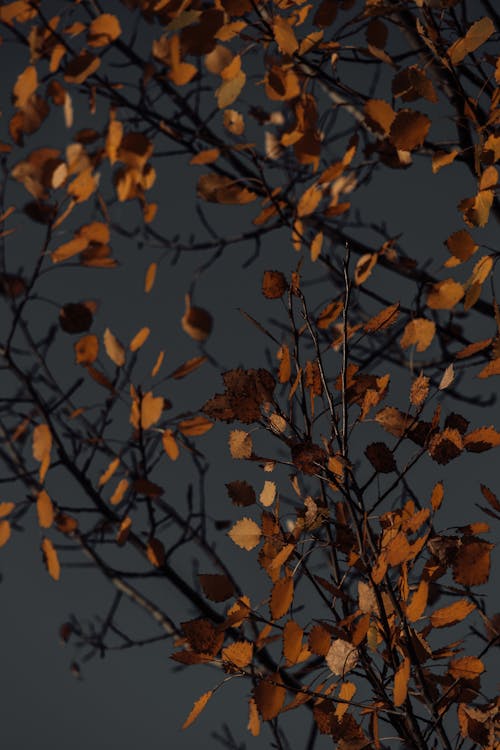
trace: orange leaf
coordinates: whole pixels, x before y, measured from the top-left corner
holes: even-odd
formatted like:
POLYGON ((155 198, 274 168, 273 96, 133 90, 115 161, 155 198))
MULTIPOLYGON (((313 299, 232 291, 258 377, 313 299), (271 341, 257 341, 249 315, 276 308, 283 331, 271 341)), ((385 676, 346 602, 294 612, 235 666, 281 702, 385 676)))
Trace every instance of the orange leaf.
POLYGON ((0 518, 4 518, 6 516, 10 514, 15 507, 15 503, 8 501, 10 502, 0 502, 0 518))
POLYGON ((296 664, 302 650, 303 629, 293 620, 289 620, 285 625, 283 633, 283 655, 286 661, 287 667, 296 664))
POLYGON ((483 663, 479 658, 471 656, 464 657, 453 660, 450 663, 449 671, 453 678, 460 679, 472 680, 478 677, 486 670, 483 663))
POLYGON ((97 359, 99 347, 98 338, 92 333, 81 338, 74 344, 75 356, 75 360, 77 364, 87 365, 91 364, 97 359))
POLYGON ((238 641, 231 644, 222 650, 221 656, 224 661, 227 661, 239 668, 243 669, 251 663, 253 656, 253 643, 246 641, 238 641))
POLYGON ((197 416, 189 419, 183 420, 178 423, 177 427, 182 434, 186 436, 201 436, 213 428, 214 424, 206 418, 201 416, 197 416))
POLYGON ((158 265, 156 262, 152 262, 148 267, 145 277, 144 288, 145 293, 149 293, 152 289, 155 281, 157 270, 158 265))
POLYGON ((116 456, 109 464, 107 468, 100 477, 98 483, 99 487, 103 486, 109 481, 116 471, 120 464, 120 459, 116 456))
POLYGON ((88 30, 88 44, 93 47, 100 47, 108 45, 115 40, 121 35, 122 31, 119 21, 114 15, 104 13, 92 20, 88 30))
POLYGON ((179 456, 180 451, 177 443, 174 437, 172 430, 167 429, 163 431, 162 439, 162 443, 166 453, 172 461, 176 461, 179 456))
POLYGON ((126 356, 124 347, 112 333, 108 328, 106 328, 103 337, 105 349, 108 356, 117 367, 122 367, 125 363, 126 356))
POLYGON ((165 551, 164 547, 162 543, 159 539, 152 537, 149 541, 146 550, 146 555, 148 559, 154 567, 160 568, 164 565, 165 561, 165 551))
POLYGON ((416 345, 416 352, 424 352, 430 345, 434 337, 436 328, 435 322, 424 318, 415 318, 406 325, 400 343, 401 347, 405 349, 414 344, 416 345))
POLYGON ((45 528, 50 528, 54 521, 54 509, 53 504, 48 494, 45 490, 41 490, 37 497, 37 514, 40 527, 45 528))
POLYGON ((189 727, 198 717, 204 709, 209 701, 213 694, 213 690, 210 690, 205 693, 195 702, 191 711, 187 718, 182 726, 183 730, 189 727))
POLYGON ((60 566, 57 553, 50 539, 46 538, 43 538, 41 546, 45 564, 50 576, 56 581, 58 581, 60 576, 60 566))
POLYGON ((138 332, 133 338, 129 345, 130 352, 134 352, 141 348, 150 335, 150 329, 147 327, 142 327, 138 332))
POLYGON ((366 333, 371 333, 386 329, 397 321, 399 314, 399 302, 397 302, 380 311, 378 314, 368 320, 363 327, 366 333))
POLYGON ((294 585, 293 578, 288 575, 277 580, 274 585, 272 590, 270 602, 270 613, 273 620, 281 619, 289 610, 293 600, 294 590, 294 585))
POLYGON ((349 704, 351 700, 356 692, 356 685, 349 681, 344 681, 341 686, 338 697, 339 702, 338 703, 335 710, 335 715, 338 719, 342 719, 345 714, 349 708, 349 704))
POLYGON ((279 674, 275 674, 266 679, 260 680, 254 689, 253 694, 257 708, 263 720, 267 721, 276 717, 280 712, 283 706, 286 695, 286 689, 282 684, 279 674))
POLYGON ((196 370, 207 360, 207 356, 198 356, 188 360, 181 365, 172 373, 170 377, 174 379, 180 379, 185 377, 196 370))
POLYGON ((282 52, 288 55, 293 55, 297 50, 299 45, 292 28, 286 18, 279 16, 275 16, 273 24, 273 31, 276 42, 282 52))
POLYGON ((268 507, 272 505, 275 499, 276 495, 276 486, 275 482, 269 481, 265 481, 264 486, 261 492, 259 497, 259 501, 263 506, 268 507))
POLYGON ((11 534, 11 528, 10 524, 8 520, 0 520, 0 548, 4 546, 10 538, 11 534))
POLYGON ((119 504, 122 500, 127 490, 129 485, 129 480, 122 478, 118 483, 110 499, 110 504, 115 505, 119 504))
POLYGON ((432 613, 430 620, 432 626, 436 628, 451 626, 463 620, 476 608, 474 604, 465 599, 461 599, 450 605, 439 609, 432 613))
POLYGON ((393 701, 395 706, 399 707, 406 701, 408 688, 408 684, 410 676, 410 671, 411 663, 409 658, 405 657, 399 666, 395 674, 394 681, 393 701))

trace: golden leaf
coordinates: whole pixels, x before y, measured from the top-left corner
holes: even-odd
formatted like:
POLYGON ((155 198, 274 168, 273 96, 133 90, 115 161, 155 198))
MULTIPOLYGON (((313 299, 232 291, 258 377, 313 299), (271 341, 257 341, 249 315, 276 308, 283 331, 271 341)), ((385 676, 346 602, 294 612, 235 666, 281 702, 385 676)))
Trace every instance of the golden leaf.
POLYGON ((436 327, 435 322, 424 318, 415 318, 406 325, 400 343, 401 347, 405 349, 416 343, 416 352, 424 352, 430 345, 435 335, 436 327))
POLYGON ((122 31, 119 21, 115 16, 107 13, 104 13, 93 19, 89 26, 88 33, 88 45, 94 47, 100 47, 105 46, 111 43, 121 35, 122 31))

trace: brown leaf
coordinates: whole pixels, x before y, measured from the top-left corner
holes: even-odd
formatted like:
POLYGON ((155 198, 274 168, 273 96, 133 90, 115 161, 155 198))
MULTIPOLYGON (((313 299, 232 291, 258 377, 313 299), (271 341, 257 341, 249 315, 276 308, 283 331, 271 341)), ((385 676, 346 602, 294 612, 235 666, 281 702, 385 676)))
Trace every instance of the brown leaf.
POLYGON ((81 337, 74 345, 75 355, 75 360, 77 364, 88 365, 93 363, 97 359, 99 348, 98 337, 92 334, 81 337))
POLYGON ((244 205, 253 201, 257 198, 257 194, 237 182, 228 177, 214 173, 209 173, 199 177, 197 186, 198 196, 204 200, 210 202, 229 205, 244 205))
POLYGON ((422 146, 431 126, 431 121, 427 115, 408 109, 403 109, 398 112, 391 125, 389 138, 392 144, 397 150, 408 151, 412 151, 422 146))
POLYGON ((271 271, 269 270, 264 272, 262 283, 262 294, 268 299, 276 299, 282 297, 287 290, 288 286, 284 274, 279 271, 271 271))
POLYGON ((92 312, 86 304, 76 303, 67 303, 60 309, 59 316, 59 323, 63 331, 71 334, 76 333, 81 333, 88 330, 92 324, 93 320, 93 316, 92 312))
POLYGON ((213 324, 213 319, 209 312, 202 308, 191 305, 189 296, 186 296, 186 309, 181 321, 182 328, 188 335, 196 341, 205 341, 209 336, 212 330, 213 324))
POLYGON ((267 721, 275 718, 280 712, 283 706, 286 695, 286 690, 278 673, 271 675, 266 679, 259 680, 253 691, 254 699, 259 713, 263 720, 267 721))
POLYGON ((228 577, 223 574, 200 574, 198 577, 205 596, 212 601, 217 602, 221 602, 226 600, 233 596, 234 592, 234 586, 228 577))
POLYGON ((484 584, 488 581, 490 572, 490 558, 493 545, 487 542, 472 537, 469 539, 465 538, 463 543, 458 550, 453 565, 453 577, 456 582, 467 587, 484 584))
POLYGON ((464 37, 455 41, 448 50, 448 57, 453 65, 457 65, 469 54, 473 52, 489 39, 490 36, 495 33, 495 27, 493 22, 490 18, 486 16, 475 22, 471 25, 464 37))
POLYGON ((162 543, 159 539, 152 537, 149 541, 146 550, 146 554, 147 558, 151 563, 154 567, 161 568, 165 563, 165 549, 162 543))
POLYGON ((100 67, 101 62, 99 58, 95 56, 87 50, 82 50, 79 55, 70 60, 66 67, 64 74, 64 80, 69 83, 73 83, 77 85, 81 84, 100 67))
POLYGON ((288 620, 283 631, 283 654, 287 666, 291 666, 297 663, 297 662, 302 650, 303 629, 293 620, 288 620))
POLYGON ((235 110, 231 109, 225 109, 223 115, 223 122, 224 126, 228 131, 234 135, 239 136, 243 134, 245 127, 243 116, 235 110))
POLYGON ((385 443, 381 442, 369 444, 365 450, 365 454, 376 471, 380 473, 390 473, 396 470, 396 463, 392 452, 385 443))
POLYGON ((226 484, 229 496, 234 505, 244 507, 254 504, 256 501, 256 494, 254 489, 250 484, 245 481, 238 480, 226 484))
POLYGON ((413 405, 418 407, 425 401, 428 395, 430 382, 429 378, 421 373, 413 382, 410 391, 410 400, 413 405))
POLYGON ((287 574, 285 577, 279 579, 274 583, 269 606, 271 618, 277 620, 284 616, 289 610, 293 600, 294 592, 294 585, 293 578, 287 574))
POLYGON ((493 447, 500 445, 500 434, 491 426, 477 429, 464 436, 464 446, 467 451, 476 453, 483 452, 492 448, 493 447))
POLYGON ((185 377, 198 369, 203 363, 207 361, 207 357, 204 355, 189 359, 181 365, 172 373, 170 377, 174 379, 181 379, 185 377))

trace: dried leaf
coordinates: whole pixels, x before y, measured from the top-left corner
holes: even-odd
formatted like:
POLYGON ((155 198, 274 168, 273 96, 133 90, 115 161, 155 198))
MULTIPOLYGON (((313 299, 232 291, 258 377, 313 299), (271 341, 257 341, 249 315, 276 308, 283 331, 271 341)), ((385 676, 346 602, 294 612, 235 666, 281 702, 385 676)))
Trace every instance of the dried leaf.
POLYGON ((332 673, 342 677, 356 666, 358 659, 358 649, 348 642, 337 637, 333 642, 325 658, 328 666, 332 673))
POLYGON ((275 482, 269 481, 265 481, 264 486, 261 492, 259 497, 259 501, 263 506, 268 507, 272 505, 275 499, 276 495, 276 486, 275 482))
POLYGON ((256 547, 259 544, 261 536, 261 529, 254 521, 248 518, 243 518, 234 524, 228 533, 228 534, 234 543, 241 548, 249 551, 256 547))
POLYGON ((253 448, 252 439, 250 434, 242 430, 233 430, 230 434, 229 442, 230 452, 233 459, 248 459, 251 457, 253 448))
POLYGON ((287 290, 288 286, 284 274, 279 271, 265 271, 262 280, 262 294, 268 299, 276 299, 282 297, 287 290))
POLYGON ((435 334, 436 328, 435 322, 424 318, 415 318, 406 325, 400 343, 401 347, 405 349, 414 344, 416 345, 416 352, 424 352, 431 344, 435 334))
POLYGON ((212 601, 217 602, 225 601, 234 595, 234 587, 230 579, 225 574, 200 574, 198 577, 205 596, 212 601))
POLYGON ((180 421, 177 426, 180 432, 187 437, 201 436, 213 428, 214 424, 206 418, 201 416, 198 416, 180 421))

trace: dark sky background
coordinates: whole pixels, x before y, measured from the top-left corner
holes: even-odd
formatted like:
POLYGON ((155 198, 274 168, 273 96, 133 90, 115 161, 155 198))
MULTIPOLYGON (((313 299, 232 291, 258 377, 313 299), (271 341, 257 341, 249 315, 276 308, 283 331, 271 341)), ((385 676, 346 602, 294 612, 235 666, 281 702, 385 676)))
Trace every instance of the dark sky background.
MULTIPOLYGON (((173 672, 169 642, 115 653, 82 664, 81 652, 59 643, 58 628, 72 612, 84 621, 106 612, 113 589, 96 571, 63 569, 60 582, 51 581, 40 559, 40 532, 34 514, 28 514, 23 532, 17 532, 0 552, 0 737, 5 750, 110 750, 222 748, 209 734, 226 722, 243 749, 269 747, 270 737, 265 727, 257 740, 246 733, 248 683, 236 679, 217 692, 202 716, 186 733, 179 730, 194 701, 222 678, 218 671, 203 667, 173 672), (69 667, 74 660, 80 664, 83 679, 75 679, 69 667)), ((153 292, 145 298, 142 285, 146 268, 158 255, 150 248, 139 249, 135 243, 118 237, 112 244, 121 266, 117 271, 80 271, 49 277, 45 290, 62 304, 84 287, 87 296, 100 300, 98 326, 108 326, 125 342, 145 324, 154 331, 143 352, 149 368, 159 348, 165 348, 169 369, 197 354, 196 345, 179 329, 186 290, 207 256, 198 252, 182 258, 176 266, 162 262, 153 292)), ((409 171, 390 171, 354 194, 354 209, 361 209, 364 219, 387 222, 391 235, 400 235, 406 251, 420 262, 428 258, 430 273, 437 273, 446 258, 442 241, 461 226, 455 205, 474 190, 472 178, 458 167, 433 177, 428 160, 418 158, 409 171)), ((194 301, 212 312, 216 326, 207 348, 222 370, 239 365, 250 367, 265 364, 262 337, 238 312, 239 306, 263 320, 277 313, 262 300, 259 291, 262 272, 270 267, 290 272, 298 261, 285 232, 264 237, 260 255, 247 269, 241 266, 255 250, 250 244, 230 247, 216 264, 197 278, 194 301)), ((438 519, 442 528, 481 519, 474 503, 479 500, 478 479, 493 488, 498 475, 494 452, 460 457, 451 470, 428 462, 420 468, 419 486, 427 499, 436 480, 445 477, 445 503, 438 519)), ((151 196, 162 206, 153 226, 166 235, 206 236, 194 210, 194 186, 200 170, 184 166, 181 158, 157 164, 158 180, 151 196)), ((212 458, 208 498, 210 511, 218 517, 235 519, 241 516, 228 506, 224 483, 234 478, 251 478, 253 469, 230 462, 227 449, 228 426, 221 425, 199 441, 212 458)), ((207 367, 164 395, 198 406, 221 387, 217 367, 207 367)), ((28 62, 25 52, 4 43, 0 48, 0 68, 10 82, 3 87, 5 100, 12 81, 28 62)), ((182 508, 189 464, 185 458, 166 468, 165 485, 170 502, 174 496, 182 508)), ((372 285, 389 298, 408 304, 412 301, 398 277, 376 270, 372 285)), ((27 141, 29 149, 67 137, 60 109, 51 114, 50 125, 27 141)), ((227 233, 239 232, 255 211, 213 207, 227 233)), ((127 619, 131 633, 156 635, 154 623, 129 604, 127 619)), ((20 232, 8 241, 23 253, 27 242, 39 243, 43 229, 21 227, 21 215, 15 220, 20 232)), ((478 426, 498 421, 498 408, 484 410, 458 405, 457 409, 478 426)), ((293 721, 292 750, 303 749, 309 724, 298 716, 293 721)), ((167 611, 183 606, 172 588, 164 583, 158 599, 167 611)), ((328 298, 328 287, 318 282, 308 291, 318 305, 328 298)), ((475 340, 492 335, 491 326, 476 315, 475 340)), ((493 246, 499 231, 492 220, 481 236, 493 246)), ((20 202, 22 189, 9 184, 6 204, 20 202)), ((232 551, 234 568, 246 566, 248 553, 232 551)), ((57 352, 65 368, 74 342, 68 338, 65 351, 57 352)), ((396 406, 407 391, 395 389, 386 403, 396 406)), ((482 381, 479 391, 486 397, 496 384, 482 381)), ((123 222, 127 222, 135 210, 122 203, 123 222)), ((312 280, 321 277, 320 266, 310 274, 312 280)), ((0 500, 10 500, 0 486, 0 500)), ((245 97, 252 97, 252 86, 247 87, 245 97)), ((318 747, 331 746, 325 738, 318 747)), ((495 682, 487 675, 485 685, 495 682)))

